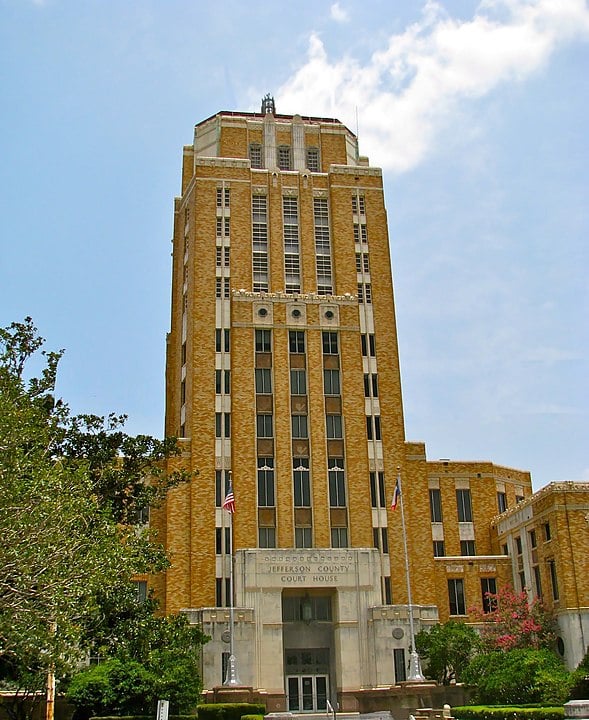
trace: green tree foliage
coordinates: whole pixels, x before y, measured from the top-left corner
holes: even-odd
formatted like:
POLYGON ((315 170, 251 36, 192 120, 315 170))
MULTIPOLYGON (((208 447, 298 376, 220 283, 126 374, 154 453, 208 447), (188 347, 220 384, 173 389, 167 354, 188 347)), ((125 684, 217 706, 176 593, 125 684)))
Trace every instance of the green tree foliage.
POLYGON ((429 630, 422 630, 416 636, 416 648, 422 659, 426 661, 426 671, 428 676, 445 685, 449 684, 451 680, 460 680, 463 671, 480 646, 478 635, 474 629, 462 622, 449 621, 443 624, 436 625, 429 630))
POLYGON ((541 649, 553 647, 555 639, 553 615, 546 611, 540 599, 537 598, 530 603, 526 592, 516 592, 511 586, 504 586, 496 593, 487 593, 492 612, 484 613, 480 608, 473 608, 469 611, 481 625, 481 637, 486 650, 509 650, 519 648, 541 649))
POLYGON ((184 712, 193 709, 197 703, 202 689, 199 674, 200 647, 207 639, 196 626, 190 626, 185 616, 180 615, 163 617, 157 615, 158 604, 152 597, 139 603, 132 586, 128 585, 102 593, 99 599, 98 611, 87 617, 84 633, 84 644, 90 648, 91 657, 102 659, 100 665, 85 669, 73 676, 67 694, 69 701, 77 707, 79 718, 97 714, 143 714, 153 712, 157 699, 169 699, 173 712, 184 712), (137 687, 141 687, 141 693, 136 692, 137 687))
POLYGON ((589 698, 589 651, 587 651, 583 659, 572 675, 571 689, 569 699, 584 699, 589 698))
POLYGON ((548 649, 515 649, 507 651, 494 651, 481 654, 474 658, 464 673, 463 680, 476 686, 477 702, 485 704, 527 704, 532 703, 561 704, 567 700, 572 680, 572 674, 568 672, 558 657, 548 649))
POLYGON ((162 461, 177 451, 174 439, 162 441, 143 436, 132 437, 123 432, 124 417, 72 416, 65 402, 55 399, 55 380, 61 352, 43 352, 44 366, 39 376, 26 379, 28 363, 44 345, 30 318, 0 330, 0 545, 0 683, 13 687, 34 687, 52 666, 58 676, 67 672, 85 651, 84 634, 91 619, 105 613, 104 598, 127 584, 133 573, 162 571, 168 564, 162 547, 136 525, 138 511, 161 500, 168 488, 188 478, 181 474, 165 475, 162 461))

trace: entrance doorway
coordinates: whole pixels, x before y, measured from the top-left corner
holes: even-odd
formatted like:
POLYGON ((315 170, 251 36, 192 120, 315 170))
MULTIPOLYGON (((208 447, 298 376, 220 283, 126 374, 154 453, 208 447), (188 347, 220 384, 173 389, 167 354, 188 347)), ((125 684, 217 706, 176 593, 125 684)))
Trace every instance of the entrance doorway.
POLYGON ((298 675, 296 676, 287 676, 287 706, 289 711, 294 712, 311 712, 324 711, 327 709, 328 687, 328 679, 327 675, 298 675))

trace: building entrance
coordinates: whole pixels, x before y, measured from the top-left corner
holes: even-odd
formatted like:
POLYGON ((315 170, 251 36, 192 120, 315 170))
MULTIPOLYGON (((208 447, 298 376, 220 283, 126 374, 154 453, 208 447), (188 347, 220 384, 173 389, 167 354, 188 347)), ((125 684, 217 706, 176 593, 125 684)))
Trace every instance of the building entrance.
POLYGON ((327 675, 304 675, 300 676, 287 676, 287 706, 289 711, 294 712, 310 712, 325 711, 327 707, 328 678, 327 675))

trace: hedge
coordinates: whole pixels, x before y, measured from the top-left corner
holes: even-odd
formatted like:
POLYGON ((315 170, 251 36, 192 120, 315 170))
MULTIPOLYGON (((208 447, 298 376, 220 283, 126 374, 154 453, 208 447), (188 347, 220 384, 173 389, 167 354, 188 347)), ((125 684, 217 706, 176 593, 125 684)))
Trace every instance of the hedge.
POLYGON ((201 704, 197 706, 198 720, 241 720, 242 716, 260 715, 264 715, 266 711, 264 704, 254 703, 209 703, 207 704, 201 704))
POLYGON ((525 706, 458 706, 452 708, 452 716, 460 720, 563 720, 564 716, 564 710, 563 706, 557 707, 525 706))

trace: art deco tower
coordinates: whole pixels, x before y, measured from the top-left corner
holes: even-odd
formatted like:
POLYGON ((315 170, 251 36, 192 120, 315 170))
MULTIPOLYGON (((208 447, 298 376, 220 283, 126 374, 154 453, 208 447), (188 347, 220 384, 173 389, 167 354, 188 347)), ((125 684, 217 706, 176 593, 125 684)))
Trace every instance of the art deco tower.
MULTIPOLYGON (((407 616, 391 604, 407 602, 400 527, 389 505, 398 469, 403 473, 409 524, 417 529, 410 539, 413 569, 432 581, 414 589, 417 622, 434 622, 438 616, 428 485, 439 490, 441 480, 428 481, 424 445, 405 442, 388 231, 381 171, 359 155, 357 137, 337 119, 276 115, 272 98, 266 97, 260 113, 221 112, 195 126, 194 144, 184 148, 181 195, 175 202, 171 331, 167 339, 166 434, 179 436, 184 455, 177 461, 200 473, 192 483, 174 491, 154 521, 172 559, 172 567, 156 587, 168 612, 188 609, 213 639, 206 648, 203 671, 206 687, 222 682, 229 597, 230 517, 221 507, 231 474, 236 503, 233 523, 237 654, 243 683, 266 690, 279 706, 295 710, 324 708, 327 697, 345 702, 352 690, 393 682, 403 676, 408 641, 402 630, 391 637, 391 623, 402 625, 407 616)), ((445 597, 446 571, 439 571, 445 597)), ((479 466, 466 475, 482 477, 479 466)), ((530 485, 523 473, 517 482, 530 485)), ((469 487, 464 479, 455 488, 469 487)))

